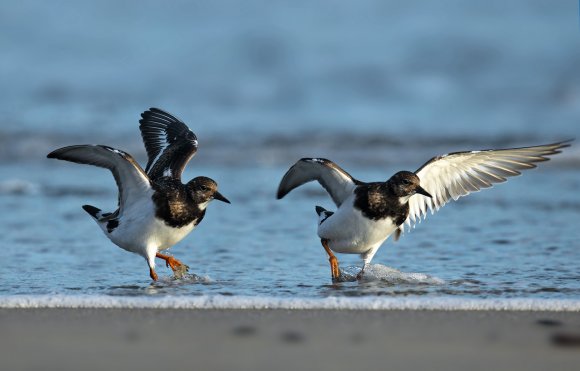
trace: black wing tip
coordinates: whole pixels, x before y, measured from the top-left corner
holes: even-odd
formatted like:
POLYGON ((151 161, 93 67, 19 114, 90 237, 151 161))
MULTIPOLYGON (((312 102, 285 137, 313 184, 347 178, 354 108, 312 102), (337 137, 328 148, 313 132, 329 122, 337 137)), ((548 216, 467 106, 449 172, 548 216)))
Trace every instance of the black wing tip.
MULTIPOLYGON (((572 142, 575 141, 575 137, 570 139, 568 139, 556 142, 545 144, 532 145, 523 147, 515 147, 495 149, 489 149, 483 150, 480 152, 488 151, 507 150, 511 150, 528 149, 542 147, 554 147, 552 150, 554 154, 561 153, 560 149, 571 147, 572 142)), ((459 153, 463 152, 456 152, 454 153, 449 153, 448 155, 459 153)))
POLYGON ((183 121, 181 120, 167 111, 164 110, 156 107, 150 107, 149 109, 144 111, 140 114, 141 118, 139 121, 141 123, 151 118, 151 116, 156 115, 160 115, 172 121, 176 121, 181 122, 183 121))
POLYGON ((285 182, 285 180, 288 175, 297 164, 302 161, 308 160, 308 158, 303 158, 299 160, 293 165, 292 165, 284 175, 279 185, 276 195, 276 199, 280 200, 281 199, 287 195, 292 189, 288 189, 288 188, 283 186, 285 182))
POLYGON ((141 116, 146 115, 152 113, 161 113, 165 114, 169 113, 159 108, 155 107, 151 107, 140 114, 143 115, 141 116))
POLYGON ((556 145, 558 146, 557 150, 569 147, 571 147, 573 141, 574 143, 575 139, 576 138, 572 138, 570 139, 569 139, 554 143, 554 145, 556 145))
POLYGON ((154 107, 150 107, 149 109, 144 111, 140 114, 141 118, 139 121, 140 124, 142 124, 146 121, 147 121, 149 117, 153 114, 158 113, 165 113, 164 111, 158 108, 154 107))
POLYGON ((169 117, 173 119, 175 118, 172 115, 165 111, 155 107, 150 107, 148 110, 144 111, 140 114, 141 119, 139 121, 140 125, 143 125, 147 123, 152 119, 155 114, 169 117))
POLYGON ((63 157, 62 157, 65 151, 74 147, 79 147, 77 146, 65 146, 67 147, 62 147, 54 150, 49 153, 46 157, 50 159, 63 159, 63 157))
MULTIPOLYGON (((542 156, 550 156, 562 153, 563 149, 570 147, 571 147, 572 143, 575 139, 576 138, 572 138, 570 139, 564 140, 544 145, 533 146, 530 148, 537 147, 551 147, 550 152, 542 156)), ((543 160, 538 160, 537 162, 547 161, 551 159, 547 157, 544 157, 543 160)))
POLYGON ((197 136, 191 130, 182 120, 168 112, 152 106, 150 109, 141 113, 141 118, 139 122, 142 136, 144 140, 151 135, 154 138, 160 134, 154 131, 160 131, 165 133, 165 135, 185 135, 189 141, 197 140, 197 136), (152 128, 154 132, 150 132, 152 128))
POLYGON ((46 158, 53 159, 61 159, 61 160, 65 159, 64 156, 65 152, 70 149, 80 147, 86 145, 71 145, 73 146, 68 146, 59 148, 54 150, 48 154, 47 154, 46 158))
POLYGON ((284 190, 286 189, 279 188, 276 195, 276 198, 279 200, 286 196, 289 192, 290 191, 284 190))

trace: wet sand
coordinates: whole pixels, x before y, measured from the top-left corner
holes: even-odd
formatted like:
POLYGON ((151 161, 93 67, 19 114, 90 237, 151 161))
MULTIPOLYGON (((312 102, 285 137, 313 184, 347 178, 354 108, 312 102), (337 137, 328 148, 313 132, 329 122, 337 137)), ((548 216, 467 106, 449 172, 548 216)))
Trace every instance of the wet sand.
POLYGON ((364 370, 368 369, 523 370, 577 370, 580 363, 580 314, 569 312, 450 311, 245 310, 64 309, 0 309, 0 369, 5 370, 164 370, 181 368, 189 370, 364 370))

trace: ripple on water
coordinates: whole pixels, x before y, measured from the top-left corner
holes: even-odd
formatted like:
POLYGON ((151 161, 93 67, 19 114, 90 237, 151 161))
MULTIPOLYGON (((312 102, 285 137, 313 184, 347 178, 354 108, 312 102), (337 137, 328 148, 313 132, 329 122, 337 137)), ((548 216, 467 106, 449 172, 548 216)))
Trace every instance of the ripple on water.
POLYGON ((6 180, 0 181, 0 195, 32 195, 39 194, 41 188, 39 184, 27 180, 21 179, 8 179, 6 180))
MULTIPOLYGON (((152 298, 209 295, 284 298, 370 297, 424 297, 485 298, 574 299, 580 296, 577 244, 579 229, 571 227, 576 215, 567 210, 542 213, 551 222, 532 226, 519 216, 530 213, 525 202, 512 202, 501 208, 489 202, 497 197, 503 200, 524 194, 531 199, 535 198, 533 179, 517 181, 477 195, 483 201, 466 204, 451 204, 394 245, 389 239, 374 259, 374 263, 388 263, 391 267, 379 264, 370 265, 361 281, 354 280, 360 269, 356 256, 338 255, 344 267, 345 282, 330 285, 327 258, 316 237, 316 219, 311 198, 299 191, 278 202, 274 196, 276 185, 286 168, 213 167, 199 171, 224 181, 227 189, 228 179, 236 179, 237 194, 246 196, 247 203, 231 205, 212 204, 204 222, 175 249, 175 253, 196 273, 175 281, 169 269, 160 268, 160 281, 151 285, 141 258, 118 249, 99 230, 79 206, 82 201, 104 207, 116 203, 115 188, 111 176, 105 173, 83 186, 82 166, 71 170, 68 177, 54 177, 53 170, 44 166, 26 168, 26 174, 34 174, 41 189, 35 197, 14 197, 0 194, 3 209, 12 211, 0 217, 5 255, 11 257, 0 274, 12 281, 0 289, 1 296, 17 294, 47 294, 124 296, 152 298)), ((556 187, 567 179, 580 178, 577 172, 555 171, 548 177, 538 175, 543 190, 556 187)), ((351 166, 362 179, 376 179, 380 172, 356 166, 351 166)), ((555 203, 574 198, 573 191, 561 190, 551 198, 555 203)), ((325 200, 316 200, 327 206, 332 201, 324 194, 325 200)))

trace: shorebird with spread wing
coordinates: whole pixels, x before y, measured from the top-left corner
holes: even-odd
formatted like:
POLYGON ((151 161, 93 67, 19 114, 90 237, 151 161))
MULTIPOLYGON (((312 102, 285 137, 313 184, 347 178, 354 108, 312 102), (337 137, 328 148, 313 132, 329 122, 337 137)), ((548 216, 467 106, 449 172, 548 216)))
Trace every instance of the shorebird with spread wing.
POLYGON ((127 153, 117 149, 102 145, 75 145, 58 149, 50 153, 47 157, 106 168, 112 172, 119 190, 118 209, 113 212, 104 213, 97 207, 84 204, 83 209, 92 217, 110 240, 123 249, 140 255, 145 258, 148 264, 151 278, 156 281, 158 277, 155 271, 155 258, 163 259, 174 272, 186 270, 187 266, 171 256, 159 253, 179 242, 193 230, 204 218, 208 204, 214 199, 229 203, 227 199, 218 192, 217 182, 204 176, 197 177, 185 184, 180 181, 184 168, 197 151, 198 143, 196 135, 180 120, 168 113, 153 107, 141 114, 140 129, 148 158, 145 170, 127 153))
POLYGON ((335 253, 360 254, 364 264, 357 278, 362 278, 364 270, 385 240, 392 235, 396 241, 403 231, 403 225, 412 226, 427 215, 428 209, 433 213, 450 201, 507 180, 508 177, 520 175, 521 171, 537 167, 535 163, 549 160, 548 156, 560 153, 562 149, 569 146, 568 141, 552 144, 529 147, 491 150, 457 152, 435 157, 428 161, 415 172, 399 171, 386 181, 368 183, 357 180, 336 164, 329 160, 320 158, 303 158, 291 167, 283 177, 278 189, 277 198, 281 199, 296 187, 315 180, 328 192, 337 207, 336 211, 328 211, 318 205, 316 209, 318 217, 318 235, 329 258, 333 282, 341 280, 341 273, 335 253))

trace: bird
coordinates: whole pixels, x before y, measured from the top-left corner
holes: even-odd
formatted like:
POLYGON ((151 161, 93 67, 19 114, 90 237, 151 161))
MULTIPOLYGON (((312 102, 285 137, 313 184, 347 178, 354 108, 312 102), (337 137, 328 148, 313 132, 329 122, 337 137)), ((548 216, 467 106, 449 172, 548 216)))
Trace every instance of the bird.
POLYGON ((302 158, 289 168, 282 178, 277 191, 277 199, 281 199, 294 189, 308 182, 317 181, 329 194, 337 209, 331 212, 320 206, 315 207, 318 217, 317 233, 329 258, 332 282, 345 281, 334 253, 359 254, 364 264, 355 278, 362 279, 365 270, 380 247, 392 235, 396 242, 407 227, 408 231, 427 216, 429 210, 433 214, 450 201, 505 181, 510 177, 520 175, 522 170, 536 168, 536 163, 547 161, 550 156, 560 153, 563 148, 570 146, 571 140, 550 144, 526 147, 455 152, 433 157, 415 171, 399 171, 385 181, 373 182, 364 182, 356 179, 334 162, 324 158, 302 158))
POLYGON ((204 218, 208 204, 215 199, 230 204, 230 201, 218 191, 218 185, 213 179, 202 176, 195 177, 184 185, 181 180, 182 173, 187 164, 196 153, 198 148, 198 141, 196 136, 184 122, 169 113, 157 108, 152 108, 142 113, 139 126, 148 159, 145 169, 127 152, 105 145, 73 145, 57 149, 48 154, 49 158, 96 166, 110 170, 118 188, 118 208, 112 212, 105 212, 92 205, 81 206, 94 220, 112 242, 123 249, 137 254, 145 258, 149 268, 149 275, 153 281, 159 280, 155 269, 155 258, 162 259, 174 273, 183 272, 188 267, 172 256, 160 253, 179 242, 191 232, 204 218))

